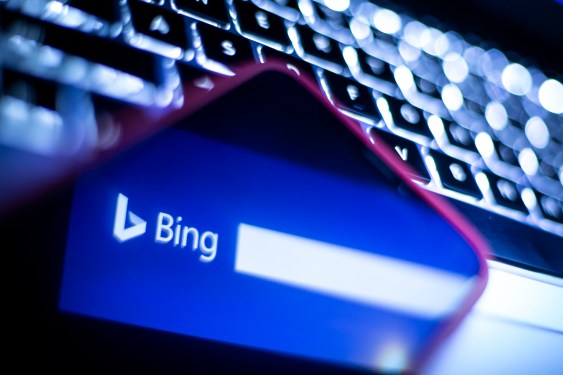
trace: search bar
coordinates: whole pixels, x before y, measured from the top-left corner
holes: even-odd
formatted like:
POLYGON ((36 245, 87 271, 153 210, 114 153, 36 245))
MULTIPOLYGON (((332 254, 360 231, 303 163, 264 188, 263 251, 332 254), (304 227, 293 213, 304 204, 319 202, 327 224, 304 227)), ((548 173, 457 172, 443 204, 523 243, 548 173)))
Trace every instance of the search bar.
POLYGON ((470 279, 454 273, 367 252, 241 223, 238 228, 238 234, 235 265, 236 272, 349 301, 403 312, 426 318, 436 318, 454 311, 469 289, 470 279))

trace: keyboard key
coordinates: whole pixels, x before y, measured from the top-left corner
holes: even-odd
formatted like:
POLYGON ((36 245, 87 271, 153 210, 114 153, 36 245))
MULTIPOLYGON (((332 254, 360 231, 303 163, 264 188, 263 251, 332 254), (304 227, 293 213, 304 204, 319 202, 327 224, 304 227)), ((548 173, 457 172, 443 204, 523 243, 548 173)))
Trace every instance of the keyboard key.
POLYGON ((464 149, 464 150, 476 153, 478 152, 474 140, 475 134, 469 130, 453 122, 446 120, 442 119, 444 126, 444 131, 449 143, 454 146, 464 149))
POLYGON ((292 22, 296 22, 300 19, 302 14, 299 8, 298 4, 298 0, 261 0, 259 1, 253 1, 257 6, 263 9, 273 13, 279 16, 292 22))
POLYGON ((429 153, 435 162, 437 171, 443 186, 448 189, 473 197, 477 199, 481 199, 482 195, 468 165, 458 160, 436 151, 430 149, 429 153))
POLYGON ((353 41, 353 37, 348 25, 348 20, 346 15, 341 11, 335 11, 317 1, 311 1, 310 3, 312 10, 311 14, 305 12, 304 15, 306 20, 314 29, 335 39, 347 44, 351 44, 353 41))
POLYGON ((259 8, 249 1, 239 0, 235 0, 234 4, 237 14, 237 18, 241 33, 250 35, 259 38, 262 42, 274 44, 286 50, 291 43, 289 39, 287 30, 283 19, 275 14, 259 8))
MULTIPOLYGON (((551 164, 544 160, 539 164, 539 169, 538 171, 540 175, 546 178, 548 178, 555 181, 559 180, 559 169, 563 167, 563 165, 560 165, 559 168, 551 164)), ((560 146, 559 150, 563 150, 563 146, 560 146)))
POLYGON ((4 17, 0 26, 0 30, 9 34, 17 35, 29 39, 40 34, 41 38, 38 42, 72 55, 77 56, 89 61, 110 67, 116 70, 121 71, 158 85, 163 83, 163 59, 159 56, 140 49, 135 48, 119 41, 100 37, 46 22, 10 11, 4 10, 4 17))
POLYGON ((385 45, 395 50, 399 44, 399 40, 400 40, 396 35, 384 33, 375 28, 372 27, 371 30, 372 35, 375 40, 375 44, 379 46, 385 45))
POLYGON ((503 162, 519 168, 520 166, 517 155, 513 149, 496 140, 493 141, 493 142, 498 159, 503 162))
POLYGON ((374 99, 371 93, 370 89, 351 79, 343 77, 339 75, 325 71, 324 76, 325 81, 330 91, 332 99, 336 101, 338 106, 343 109, 367 116, 378 121, 381 119, 375 106, 374 99))
POLYGON ((496 203, 502 206, 519 211, 526 214, 528 213, 527 209, 517 188, 514 182, 501 178, 489 172, 484 172, 489 182, 490 188, 496 203))
POLYGON ((307 75, 313 79, 316 79, 316 75, 312 66, 308 63, 303 60, 294 57, 284 53, 278 51, 268 47, 260 47, 260 53, 264 61, 269 61, 273 59, 280 60, 285 62, 288 69, 294 72, 298 75, 302 75, 303 74, 307 75))
POLYGON ((413 72, 413 74, 416 78, 418 76, 423 79, 429 82, 440 83, 444 83, 447 79, 443 72, 443 60, 435 56, 431 55, 424 51, 422 51, 417 59, 413 61, 407 62, 413 72))
POLYGON ((57 108, 57 86, 54 82, 45 80, 6 68, 3 68, 0 83, 0 93, 23 101, 35 106, 39 106, 45 108, 55 111, 57 108))
POLYGON ((426 184, 426 183, 430 182, 430 176, 427 170, 420 153, 415 143, 390 133, 372 127, 369 131, 369 135, 372 141, 376 144, 380 139, 397 152, 400 158, 414 170, 415 175, 411 176, 415 179, 426 184))
POLYGON ((480 153, 486 161, 493 159, 494 160, 502 161, 512 167, 520 168, 517 157, 513 149, 494 139, 486 132, 480 132, 475 138, 475 144, 480 153))
POLYGON ((420 77, 413 75, 414 81, 418 91, 423 94, 430 96, 435 99, 442 100, 441 91, 439 87, 434 83, 430 81, 420 77))
MULTIPOLYGON (((220 79, 224 77, 214 72, 206 70, 196 65, 187 63, 179 60, 176 64, 179 74, 181 78, 184 96, 187 98, 193 97, 210 91, 216 87, 216 84, 220 79)), ((190 106, 191 101, 187 100, 186 106, 190 106)))
POLYGON ((196 80, 200 80, 197 86, 204 89, 212 89, 215 85, 213 82, 214 77, 218 77, 217 73, 206 70, 200 67, 195 65, 189 64, 183 61, 179 61, 175 64, 183 84, 187 84, 196 80))
POLYGON ((88 0, 70 0, 67 4, 72 7, 80 10, 84 12, 92 15, 98 18, 106 21, 110 23, 114 23, 121 20, 121 13, 119 7, 119 0, 98 0, 94 1, 88 0))
POLYGON ((563 224, 563 202, 553 197, 545 195, 535 191, 536 198, 541 212, 546 219, 562 224, 563 224))
POLYGON ((137 0, 129 0, 128 2, 131 13, 133 26, 138 33, 146 35, 168 44, 184 49, 188 48, 188 37, 187 37, 185 20, 183 16, 162 7, 150 4, 137 0))
POLYGON ((428 125, 431 130, 436 141, 441 150, 450 156, 464 161, 471 164, 481 159, 475 145, 474 138, 476 134, 454 122, 442 118, 436 115, 430 115, 427 121, 428 125))
POLYGON ((432 134, 425 119, 421 110, 413 106, 407 102, 390 96, 384 95, 384 97, 387 102, 392 119, 395 126, 404 130, 431 138, 432 134))
POLYGON ((335 11, 320 3, 315 1, 312 1, 313 8, 314 12, 318 18, 330 25, 337 30, 347 28, 347 20, 343 12, 335 11))
POLYGON ((476 76, 472 74, 468 74, 464 81, 457 84, 464 97, 470 100, 478 103, 482 105, 486 104, 489 100, 489 99, 484 87, 484 83, 481 77, 476 76))
POLYGON ((364 50, 356 49, 359 64, 361 69, 364 74, 392 83, 395 83, 394 76, 389 64, 368 54, 364 50))
MULTIPOLYGON (((485 113, 486 109, 487 108, 479 103, 479 102, 471 100, 467 98, 464 98, 464 101, 465 109, 470 113, 473 118, 476 118, 482 121, 486 122, 485 113)), ((489 124, 486 124, 486 127, 489 128, 489 124)))
POLYGON ((345 63, 341 50, 337 41, 326 36, 315 32, 307 26, 301 25, 295 25, 301 44, 302 51, 299 53, 303 53, 305 58, 309 58, 312 57, 315 61, 312 62, 326 65, 328 63, 333 70, 340 72, 345 63))
MULTIPOLYGON (((13 175, 19 175, 29 181, 22 184, 23 180, 5 178, 0 184, 17 190, 28 187, 27 183, 40 183, 40 179, 51 178, 47 165, 41 162, 31 169, 21 168, 26 158, 41 156, 71 155, 84 147, 91 147, 93 138, 84 137, 95 125, 91 110, 90 96, 79 88, 31 75, 5 67, 0 69, 0 148, 6 158, 0 161, 0 170, 13 175)), ((51 159, 56 165, 57 158, 51 159)))
POLYGON ((298 0, 271 0, 271 1, 280 6, 281 6, 300 12, 298 4, 298 0))
POLYGON ((226 4, 224 0, 173 0, 172 5, 173 9, 186 13, 189 15, 195 15, 196 17, 216 23, 223 26, 227 25, 229 21, 229 17, 226 4))
POLYGON ((229 66, 248 61, 254 60, 254 53, 248 40, 232 33, 203 23, 197 23, 197 30, 200 36, 203 50, 206 58, 229 66))

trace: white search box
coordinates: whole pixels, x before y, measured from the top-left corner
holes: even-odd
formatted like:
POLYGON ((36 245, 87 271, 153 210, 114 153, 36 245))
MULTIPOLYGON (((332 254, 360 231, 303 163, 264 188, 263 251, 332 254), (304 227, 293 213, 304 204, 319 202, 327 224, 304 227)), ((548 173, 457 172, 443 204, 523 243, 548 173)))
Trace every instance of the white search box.
POLYGON ((457 308, 461 300, 465 297, 472 280, 457 274, 358 250, 249 225, 241 223, 238 229, 237 247, 235 265, 236 272, 245 274, 350 301, 400 311, 427 318, 436 318, 452 312, 457 308))

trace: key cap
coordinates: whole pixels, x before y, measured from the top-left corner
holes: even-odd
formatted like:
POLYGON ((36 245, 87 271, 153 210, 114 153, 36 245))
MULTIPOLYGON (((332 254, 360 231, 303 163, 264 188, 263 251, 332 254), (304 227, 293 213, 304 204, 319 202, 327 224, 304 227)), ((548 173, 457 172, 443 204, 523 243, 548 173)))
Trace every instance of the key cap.
POLYGON ((375 106, 373 97, 370 90, 366 87, 355 81, 333 73, 326 71, 325 70, 324 75, 325 80, 330 91, 331 97, 336 100, 338 107, 360 114, 365 115, 378 121, 381 119, 375 106))
POLYGON ((335 40, 321 34, 315 32, 308 27, 303 25, 295 25, 299 38, 301 42, 302 52, 305 56, 312 56, 313 58, 320 59, 320 64, 327 63, 335 70, 340 72, 345 64, 339 45, 335 40))
POLYGON ((414 81, 418 91, 419 92, 432 97, 439 100, 442 100, 441 91, 439 87, 434 83, 423 78, 413 75, 414 81))
POLYGON ((394 76, 389 64, 368 54, 362 50, 357 49, 358 62, 363 73, 370 76, 392 83, 395 83, 394 76))
POLYGON ((312 66, 308 63, 303 60, 294 57, 284 53, 278 51, 268 47, 264 46, 260 48, 260 53, 264 61, 269 61, 273 59, 280 60, 285 62, 288 69, 294 72, 298 75, 306 74, 313 79, 316 79, 316 75, 312 66))
POLYGON ((214 22, 222 26, 226 26, 229 21, 229 17, 225 1, 223 0, 174 0, 172 3, 172 7, 178 11, 187 13, 189 15, 194 15, 197 17, 214 22))
POLYGON ((219 75, 214 72, 206 70, 198 66, 186 63, 182 61, 178 61, 176 64, 177 69, 183 83, 186 83, 205 76, 213 77, 217 77, 219 75))
POLYGON ((249 1, 235 0, 233 4, 237 13, 237 18, 241 33, 245 33, 263 40, 266 43, 274 44, 286 50, 291 42, 290 42, 284 20, 280 17, 270 12, 259 8, 249 1))
POLYGON ((40 37, 37 41, 69 54, 130 74, 157 85, 163 83, 163 58, 143 50, 137 49, 119 41, 103 38, 46 22, 10 11, 4 10, 4 16, 0 25, 0 30, 8 34, 17 35, 29 39, 40 37))
POLYGON ((300 10, 298 5, 297 0, 260 0, 252 2, 262 9, 266 10, 292 22, 295 22, 299 20, 302 14, 300 10))
POLYGON ((427 170, 420 153, 415 143, 387 132, 372 127, 369 131, 369 135, 373 142, 377 144, 380 139, 397 152, 400 158, 406 163, 413 168, 415 174, 412 177, 417 180, 426 184, 426 183, 430 182, 430 176, 427 170))
MULTIPOLYGON (((563 164, 558 167, 551 164, 544 160, 539 163, 539 167, 538 171, 540 175, 546 178, 548 178, 555 181, 559 180, 559 173, 560 168, 563 168, 563 164)), ((563 145, 559 146, 559 150, 563 150, 563 145)), ((556 159, 552 161, 557 161, 557 159, 556 159)))
POLYGON ((136 0, 129 0, 128 2, 131 13, 133 27, 138 33, 146 35, 168 44, 184 49, 188 48, 188 37, 187 37, 185 20, 183 16, 162 7, 136 0))
POLYGON ((437 171, 443 186, 448 189, 473 197, 477 199, 481 199, 482 195, 468 165, 458 160, 441 153, 434 150, 429 150, 429 153, 435 162, 437 171))
POLYGON ((493 140, 493 142, 498 159, 506 163, 516 167, 521 168, 515 151, 511 148, 496 140, 493 140))
POLYGON ((207 58, 229 66, 254 59, 253 52, 249 41, 237 35, 215 27, 202 23, 198 23, 197 27, 201 40, 204 53, 207 58))
POLYGON ((464 150, 476 153, 478 152, 474 141, 475 134, 469 130, 453 122, 446 120, 442 119, 444 126, 444 131, 449 143, 454 146, 464 149, 464 150))
POLYGON ((371 31, 371 32, 376 43, 374 44, 381 46, 381 44, 386 45, 394 50, 396 50, 397 46, 399 45, 399 41, 400 39, 396 36, 392 34, 390 34, 384 33, 373 27, 372 26, 371 31))
POLYGON ((476 134, 454 122, 447 120, 435 115, 432 115, 428 117, 427 123, 432 132, 435 139, 441 150, 450 156, 464 161, 469 163, 473 163, 481 159, 480 158, 475 143, 474 138, 476 134))
MULTIPOLYGON (((485 123, 486 123, 485 112, 485 106, 481 105, 479 102, 471 100, 467 98, 464 98, 464 105, 466 110, 470 113, 473 118, 477 118, 485 123)), ((487 129, 489 126, 487 123, 486 125, 487 129)))
POLYGON ((518 189, 514 182, 499 177, 489 172, 484 172, 487 178, 496 203, 502 206, 519 211, 526 214, 528 213, 527 209, 522 199, 518 189))
POLYGON ((57 107, 56 102, 57 86, 54 82, 45 80, 3 67, 0 82, 0 93, 18 99, 22 100, 32 105, 43 107, 51 110, 56 111, 57 107))
POLYGON ((278 5, 281 6, 286 7, 295 11, 300 12, 298 4, 298 0, 270 0, 272 1, 278 5))
POLYGON ((394 125, 402 129, 431 138, 432 135, 421 110, 413 106, 407 102, 387 95, 383 95, 388 104, 390 113, 392 117, 394 125))
POLYGON ((317 17, 326 22, 335 28, 343 28, 347 27, 347 21, 345 15, 341 12, 335 11, 320 3, 315 1, 310 2, 313 6, 314 13, 318 16, 317 17))
POLYGON ((485 132, 480 132, 475 138, 475 143, 478 150, 485 160, 495 159, 506 163, 510 166, 520 168, 518 161, 513 149, 505 145, 485 132))
POLYGON ((119 7, 119 0, 98 0, 94 1, 88 0, 69 0, 68 5, 72 7, 80 10, 84 12, 111 23, 117 22, 121 20, 121 15, 119 7))
POLYGON ((458 86, 463 95, 463 97, 467 99, 472 101, 477 102, 482 105, 486 104, 489 100, 487 94, 485 90, 484 85, 482 78, 469 73, 464 81, 458 83, 458 86))
POLYGON ((190 99, 198 96, 203 93, 207 93, 214 89, 217 83, 223 76, 215 72, 204 69, 198 65, 187 63, 183 61, 177 61, 176 66, 181 79, 184 97, 187 98, 186 106, 190 106, 194 104, 190 99))
POLYGON ((214 88, 217 80, 221 77, 218 73, 206 70, 196 65, 189 64, 181 61, 177 61, 176 65, 183 84, 184 93, 187 98, 190 98, 190 95, 199 95, 201 91, 208 92, 214 88), (194 90, 194 92, 190 91, 185 90, 194 90), (194 88, 189 84, 193 84, 194 88))
MULTIPOLYGON (((46 175, 40 176, 46 169, 45 160, 35 159, 34 164, 28 164, 22 169, 23 164, 19 164, 25 157, 21 152, 34 157, 78 154, 85 148, 92 146, 93 139, 87 136, 93 128, 94 124, 91 109, 90 96, 79 88, 4 67, 0 69, 0 147, 9 146, 9 150, 3 149, 8 157, 3 161, 8 161, 7 165, 1 166, 15 171, 22 176, 43 179, 46 175)), ((19 185, 24 181, 15 180, 7 182, 14 186, 19 185)), ((56 163, 56 159, 49 159, 56 163)))
POLYGON ((437 83, 443 82, 447 79, 443 72, 442 63, 443 65, 443 60, 435 56, 431 55, 424 51, 422 51, 418 58, 414 61, 409 63, 414 74, 427 81, 437 83))
POLYGON ((542 194, 536 191, 534 191, 541 212, 546 219, 562 224, 563 224, 563 203, 562 201, 550 196, 542 194))
POLYGON ((314 29, 335 39, 347 44, 353 43, 353 36, 349 28, 347 16, 342 11, 335 11, 317 1, 311 1, 312 9, 313 11, 311 15, 304 13, 305 19, 314 29))

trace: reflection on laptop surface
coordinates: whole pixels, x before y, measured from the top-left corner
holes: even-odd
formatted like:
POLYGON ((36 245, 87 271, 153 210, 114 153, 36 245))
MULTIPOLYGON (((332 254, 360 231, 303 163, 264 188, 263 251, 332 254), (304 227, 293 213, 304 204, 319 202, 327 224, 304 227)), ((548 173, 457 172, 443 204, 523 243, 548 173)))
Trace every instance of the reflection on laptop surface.
MULTIPOLYGON (((483 234, 491 249, 488 286, 474 308, 428 362, 424 374, 471 373, 562 373, 563 323, 563 154, 563 92, 561 66, 563 5, 553 0, 507 4, 501 1, 445 2, 437 0, 421 3, 411 1, 247 0, 118 0, 96 1, 66 0, 0 0, 0 206, 5 236, 24 233, 25 225, 42 227, 37 212, 52 212, 50 253, 41 253, 25 245, 15 246, 23 275, 34 274, 20 290, 13 288, 16 315, 26 308, 39 310, 24 333, 50 338, 57 336, 55 321, 62 320, 58 304, 63 270, 62 262, 67 244, 87 238, 88 220, 75 224, 77 210, 96 212, 71 200, 69 194, 88 196, 85 182, 75 183, 81 174, 153 135, 155 120, 198 101, 197 92, 210 92, 221 82, 235 81, 240 64, 282 61, 292 75, 305 76, 371 143, 384 142, 407 164, 417 185, 446 199, 483 234), (115 115, 132 108, 138 109, 134 124, 115 115)), ((124 191, 112 204, 112 210, 121 207, 120 221, 110 212, 114 240, 127 245, 129 239, 141 239, 159 222, 157 240, 189 249, 199 263, 213 262, 221 235, 204 217, 196 227, 163 208, 152 208, 162 214, 154 224, 124 191)), ((105 337, 119 336, 122 327, 117 324, 99 334, 105 337)), ((246 236, 279 235, 250 226, 246 236)), ((291 102, 277 86, 263 88, 277 93, 279 102, 291 102)), ((92 334, 97 328, 81 321, 73 323, 92 334)), ((296 246, 305 236, 283 238, 296 246)))

